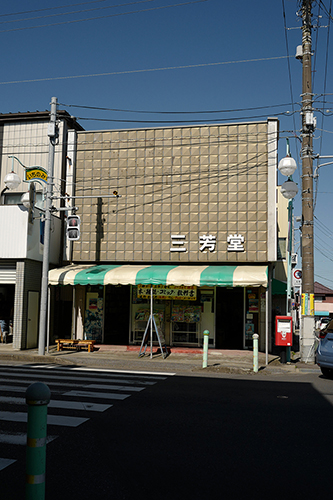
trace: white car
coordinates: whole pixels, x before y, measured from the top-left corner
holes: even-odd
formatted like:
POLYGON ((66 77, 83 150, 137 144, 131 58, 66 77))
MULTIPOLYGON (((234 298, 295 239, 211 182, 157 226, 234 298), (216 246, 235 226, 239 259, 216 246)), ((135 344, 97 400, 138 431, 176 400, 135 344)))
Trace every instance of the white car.
POLYGON ((331 320, 329 317, 324 317, 320 319, 319 326, 319 330, 321 330, 325 329, 328 324, 331 320))

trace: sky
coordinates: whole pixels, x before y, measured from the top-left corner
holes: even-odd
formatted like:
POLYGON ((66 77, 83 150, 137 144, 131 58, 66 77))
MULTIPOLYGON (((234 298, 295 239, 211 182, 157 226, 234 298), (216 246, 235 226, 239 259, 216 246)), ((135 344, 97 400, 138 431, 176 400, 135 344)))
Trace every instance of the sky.
MULTIPOLYGON (((182 124, 211 123, 254 120, 277 116, 280 122, 279 159, 285 156, 287 137, 290 143, 290 151, 299 166, 293 178, 300 188, 300 116, 302 85, 302 64, 295 59, 296 47, 302 43, 300 4, 298 0, 240 0, 236 2, 219 0, 97 0, 93 1, 57 0, 14 0, 3 5, 0 17, 0 41, 2 48, 0 86, 0 113, 50 110, 51 97, 57 97, 60 109, 66 109, 87 130, 98 130, 182 124)), ((333 155, 333 36, 330 32, 332 0, 313 0, 312 62, 314 102, 317 125, 314 137, 314 154, 333 155)), ((315 184, 315 280, 333 289, 333 220, 331 216, 333 187, 333 164, 318 168, 319 176, 315 184)), ((299 193, 294 200, 294 214, 301 216, 301 199, 299 193)), ((295 224, 295 251, 300 247, 300 232, 295 224)), ((332 161, 321 159, 318 164, 332 161)), ((279 176, 280 183, 287 179, 279 176)))

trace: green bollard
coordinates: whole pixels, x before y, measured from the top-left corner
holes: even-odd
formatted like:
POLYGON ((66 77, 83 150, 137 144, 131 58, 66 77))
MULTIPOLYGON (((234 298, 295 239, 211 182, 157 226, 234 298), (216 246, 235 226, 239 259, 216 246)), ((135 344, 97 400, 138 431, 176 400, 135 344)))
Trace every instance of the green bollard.
POLYGON ((208 353, 209 335, 209 331, 207 330, 206 329, 203 333, 204 338, 203 355, 203 363, 202 368, 206 368, 208 365, 208 353))
POLYGON ((258 371, 258 343, 259 335, 255 333, 252 337, 253 341, 253 370, 256 374, 258 371))
POLYGON ((30 385, 26 391, 26 402, 28 406, 27 446, 26 459, 26 500, 45 500, 45 477, 46 455, 47 425, 47 406, 50 400, 51 393, 48 386, 40 382, 37 382, 30 385))

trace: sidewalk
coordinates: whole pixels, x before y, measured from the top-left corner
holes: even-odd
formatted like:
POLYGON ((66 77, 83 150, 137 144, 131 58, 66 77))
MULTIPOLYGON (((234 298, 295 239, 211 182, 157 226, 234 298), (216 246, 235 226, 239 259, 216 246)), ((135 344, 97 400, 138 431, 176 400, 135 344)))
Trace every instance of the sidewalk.
POLYGON ((139 346, 114 346, 98 345, 94 352, 67 350, 58 352, 55 346, 51 346, 48 353, 44 356, 40 356, 37 349, 21 350, 23 351, 14 350, 11 344, 0 344, 0 362, 40 363, 65 365, 70 366, 79 366, 102 369, 125 370, 173 373, 179 374, 183 373, 199 375, 218 376, 218 374, 251 374, 257 376, 268 374, 275 374, 309 372, 320 372, 318 366, 300 362, 296 354, 290 364, 281 364, 278 356, 269 354, 267 367, 265 353, 259 353, 259 374, 253 374, 253 352, 249 350, 208 350, 208 368, 202 368, 203 349, 173 348, 165 360, 154 346, 152 358, 148 348, 144 357, 139 358, 139 346))

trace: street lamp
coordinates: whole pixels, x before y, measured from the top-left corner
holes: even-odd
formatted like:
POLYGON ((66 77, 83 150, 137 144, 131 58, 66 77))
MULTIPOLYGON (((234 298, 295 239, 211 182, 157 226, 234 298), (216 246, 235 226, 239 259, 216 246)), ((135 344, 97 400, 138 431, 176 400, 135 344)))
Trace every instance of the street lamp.
MULTIPOLYGON (((33 223, 33 215, 35 203, 35 183, 41 184, 43 195, 43 200, 44 202, 45 190, 45 179, 42 183, 41 180, 35 176, 31 179, 27 179, 27 170, 44 170, 40 167, 27 167, 15 156, 11 155, 7 157, 12 159, 12 169, 4 178, 4 182, 6 189, 11 190, 17 189, 21 182, 20 176, 14 172, 14 159, 23 167, 25 174, 24 182, 29 183, 29 191, 24 193, 21 197, 21 202, 25 208, 29 209, 29 222, 33 223)), ((40 206, 39 209, 43 210, 40 206)))
POLYGON ((13 190, 11 189, 15 189, 20 185, 21 181, 20 177, 12 170, 10 173, 6 174, 5 178, 4 179, 4 183, 8 189, 13 190))
POLYGON ((298 188, 296 183, 291 180, 293 179, 289 179, 281 185, 281 193, 285 198, 290 200, 294 198, 297 194, 298 192, 298 188))
MULTIPOLYGON (((288 200, 288 226, 287 251, 287 290, 286 311, 286 315, 289 315, 290 311, 291 291, 292 267, 291 261, 292 247, 292 237, 293 233, 292 229, 293 211, 293 198, 298 194, 298 188, 296 183, 292 179, 292 175, 295 171, 297 167, 296 162, 290 155, 289 141, 287 137, 287 155, 279 163, 278 168, 282 175, 288 176, 288 180, 283 183, 281 187, 281 194, 288 200)), ((287 361, 290 361, 290 346, 287 349, 287 361)))

